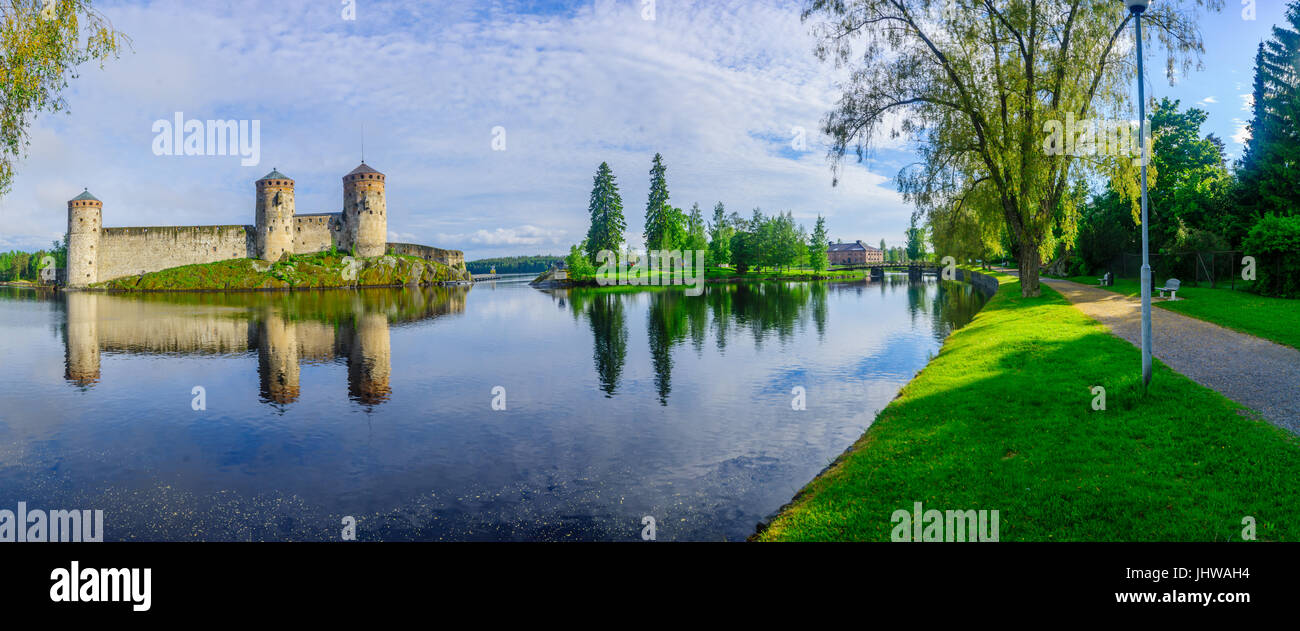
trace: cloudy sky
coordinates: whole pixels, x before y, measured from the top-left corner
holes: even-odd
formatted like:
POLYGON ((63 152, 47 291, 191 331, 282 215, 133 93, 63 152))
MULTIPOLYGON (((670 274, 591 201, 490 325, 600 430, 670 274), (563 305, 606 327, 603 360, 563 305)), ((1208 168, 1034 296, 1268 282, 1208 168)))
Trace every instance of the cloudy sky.
MULTIPOLYGON (((341 209, 341 176, 360 162, 364 129, 366 162, 388 174, 390 239, 464 250, 468 257, 563 252, 586 233, 586 203, 597 164, 608 160, 619 179, 633 243, 639 245, 651 156, 664 154, 673 204, 687 209, 696 201, 708 212, 720 200, 731 210, 790 210, 810 228, 817 214, 827 215, 832 238, 900 244, 911 212, 895 192, 894 176, 913 156, 905 145, 883 143, 867 163, 849 165, 838 187, 833 187, 818 122, 835 101, 838 73, 812 56, 813 41, 798 17, 799 3, 773 0, 657 0, 649 21, 644 0, 355 2, 355 19, 344 19, 349 0, 204 1, 98 2, 117 28, 131 36, 133 50, 99 68, 86 66, 68 89, 70 114, 42 115, 33 126, 30 154, 20 165, 12 193, 0 200, 0 249, 41 247, 62 236, 66 225, 66 201, 87 187, 105 203, 105 226, 253 223, 253 182, 274 167, 296 180, 298 212, 332 212, 341 209), (260 120, 260 162, 244 167, 239 156, 154 155, 154 121, 173 119, 179 111, 187 119, 260 120), (806 130, 807 150, 791 146, 797 129, 806 130), (505 151, 493 150, 503 129, 505 151)), ((1206 70, 1181 79, 1174 88, 1158 75, 1148 81, 1153 94, 1199 104, 1212 115, 1206 130, 1227 139, 1230 151, 1238 155, 1255 46, 1281 18, 1283 0, 1259 0, 1256 20, 1243 20, 1237 0, 1228 0, 1225 13, 1202 26, 1207 42, 1206 70)))

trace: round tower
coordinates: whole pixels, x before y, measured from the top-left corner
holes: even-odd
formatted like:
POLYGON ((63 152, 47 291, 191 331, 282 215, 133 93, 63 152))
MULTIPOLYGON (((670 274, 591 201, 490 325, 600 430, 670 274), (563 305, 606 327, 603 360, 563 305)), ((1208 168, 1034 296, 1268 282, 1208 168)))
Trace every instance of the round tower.
POLYGON ((359 257, 372 257, 385 255, 387 247, 386 207, 385 194, 385 176, 363 162, 343 178, 344 190, 343 210, 345 227, 352 255, 359 257))
POLYGON ((102 226, 102 202, 89 193, 88 189, 68 202, 68 231, 66 281, 67 287, 84 287, 97 281, 98 250, 102 226))
POLYGON ((293 254, 294 226, 295 218, 294 181, 274 168, 271 172, 256 182, 256 251, 259 258, 268 261, 278 261, 284 253, 293 254))

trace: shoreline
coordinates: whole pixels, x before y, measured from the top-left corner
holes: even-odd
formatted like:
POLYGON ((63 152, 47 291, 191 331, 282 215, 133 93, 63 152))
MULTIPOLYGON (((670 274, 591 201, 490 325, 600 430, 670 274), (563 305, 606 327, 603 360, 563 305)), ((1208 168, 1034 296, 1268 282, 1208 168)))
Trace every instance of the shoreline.
POLYGON ((1142 388, 1137 349, 1079 310, 1047 284, 1039 298, 1021 298, 1018 279, 998 273, 999 289, 969 324, 949 336, 938 353, 873 420, 857 439, 770 516, 759 522, 747 541, 888 541, 895 540, 894 513, 920 502, 941 510, 1000 510, 1002 517, 1001 541, 1165 541, 1240 540, 1242 514, 1260 519, 1259 540, 1282 541, 1300 539, 1300 508, 1284 501, 1300 490, 1300 439, 1250 414, 1246 408, 1158 362, 1151 389, 1142 388), (1094 406, 1097 384, 1109 392, 1110 408, 1094 406), (1265 499, 1248 492, 1261 484, 1275 490, 1265 499))

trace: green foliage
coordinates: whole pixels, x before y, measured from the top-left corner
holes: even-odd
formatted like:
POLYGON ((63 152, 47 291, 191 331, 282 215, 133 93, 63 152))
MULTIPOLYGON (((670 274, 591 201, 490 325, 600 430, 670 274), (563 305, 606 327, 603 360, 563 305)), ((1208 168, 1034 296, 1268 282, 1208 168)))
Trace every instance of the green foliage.
POLYGON ((396 286, 415 284, 424 285, 468 280, 465 273, 442 264, 406 255, 389 255, 367 259, 356 259, 351 269, 337 253, 323 252, 314 254, 286 255, 274 263, 252 259, 235 259, 205 264, 188 265, 97 283, 93 287, 112 290, 151 291, 282 289, 396 286))
POLYGON ((927 254, 925 244, 923 228, 917 226, 916 220, 914 216, 911 226, 905 233, 906 243, 906 257, 908 261, 920 261, 925 259, 927 254))
POLYGON ((1039 298, 1021 298, 1017 280, 1002 278, 1003 287, 972 322, 949 337, 939 355, 883 410, 857 444, 801 492, 757 538, 764 540, 890 540, 892 512, 922 500, 926 508, 1001 511, 1001 541, 1240 541, 1242 515, 1255 515, 1261 541, 1300 541, 1300 440, 1281 429, 1243 416, 1244 408, 1156 362, 1153 386, 1145 393, 1137 370, 1139 350, 1079 311, 1050 287, 1039 298), (1092 411, 1088 392, 1097 384, 1107 384, 1108 410, 1092 411))
POLYGON ((1261 219, 1250 231, 1243 244, 1244 255, 1257 257, 1257 279, 1253 287, 1260 295, 1293 298, 1300 298, 1300 215, 1281 217, 1270 214, 1261 219))
POLYGON ((731 262, 731 241, 736 231, 733 225, 726 215, 724 205, 720 200, 715 206, 710 232, 709 252, 707 262, 711 266, 719 266, 731 262))
POLYGON ((570 251, 565 260, 568 270, 568 277, 572 280, 585 280, 593 278, 596 272, 596 268, 592 262, 587 258, 587 252, 589 244, 585 241, 581 244, 571 246, 570 251))
POLYGON ((585 243, 588 261, 594 265, 600 251, 619 252, 622 248, 626 223, 623 212, 623 205, 614 174, 607 162, 601 162, 594 180, 589 205, 590 225, 585 243))
POLYGON ((1259 46, 1256 57, 1253 97, 1253 114, 1249 129, 1251 135, 1238 170, 1239 177, 1234 197, 1238 211, 1230 223, 1228 235, 1235 243, 1265 214, 1293 215, 1300 211, 1300 126, 1300 74, 1297 70, 1297 61, 1300 57, 1300 2, 1291 2, 1285 12, 1286 23, 1273 28, 1273 37, 1259 46))
MULTIPOLYGON (((1132 23, 1114 0, 1085 0, 1068 4, 1011 0, 940 2, 932 0, 812 0, 805 4, 804 18, 815 18, 818 57, 850 68, 836 107, 827 115, 822 129, 832 140, 831 156, 838 168, 849 151, 862 158, 875 139, 900 136, 917 143, 921 159, 898 174, 898 185, 905 198, 927 215, 941 245, 986 243, 1009 231, 1018 249, 1024 296, 1038 296, 1038 261, 1056 252, 1056 233, 1070 234, 1081 198, 1070 194, 1074 182, 1085 174, 1108 178, 1127 194, 1135 190, 1133 159, 1118 154, 1075 156, 1043 141, 1046 125, 1104 117, 1132 119, 1131 65, 1122 62, 1132 23), (950 225, 966 231, 959 238, 947 235, 950 225), (947 213, 960 211, 957 221, 941 221, 947 213)), ((1145 21, 1148 35, 1167 53, 1167 66, 1187 65, 1204 50, 1198 22, 1202 10, 1218 11, 1223 0, 1154 3, 1145 21)))
POLYGON ((28 130, 37 113, 64 111, 68 104, 63 95, 70 79, 76 76, 76 67, 90 61, 103 62, 116 56, 129 41, 122 33, 115 31, 107 18, 92 7, 92 0, 62 0, 50 3, 39 0, 17 0, 0 6, 0 96, 0 196, 9 191, 14 175, 14 163, 24 155, 30 142, 28 130))
POLYGON ((666 168, 661 155, 656 153, 652 162, 650 188, 645 214, 644 229, 644 239, 647 250, 671 250, 670 241, 673 228, 673 209, 668 205, 669 195, 666 180, 666 168))
MULTIPOLYGON (((828 249, 828 235, 826 229, 824 216, 818 215, 814 230, 807 248, 809 265, 814 270, 820 272, 825 270, 829 266, 828 249)), ((885 244, 882 238, 881 245, 883 250, 885 244)))
POLYGON ((497 274, 522 274, 529 273, 536 274, 547 270, 565 259, 564 257, 547 255, 534 255, 530 256, 520 256, 489 258, 472 261, 466 263, 467 270, 473 274, 487 274, 495 267, 497 274))
POLYGON ((686 230, 684 241, 680 246, 684 256, 693 256, 694 251, 701 251, 706 253, 706 265, 709 246, 707 228, 699 206, 696 202, 692 207, 690 214, 685 218, 686 230))
POLYGON ((19 251, 13 251, 0 253, 0 282, 11 282, 18 281, 41 282, 41 271, 48 262, 47 257, 51 258, 53 268, 66 268, 66 245, 56 240, 52 245, 50 250, 41 250, 31 253, 19 251))

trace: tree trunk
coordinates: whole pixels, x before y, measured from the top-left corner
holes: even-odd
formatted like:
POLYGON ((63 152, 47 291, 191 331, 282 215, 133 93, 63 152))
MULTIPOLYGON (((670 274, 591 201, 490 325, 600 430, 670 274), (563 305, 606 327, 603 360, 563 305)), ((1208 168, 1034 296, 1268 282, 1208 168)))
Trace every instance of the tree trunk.
POLYGON ((1023 297, 1036 297, 1040 296, 1039 278, 1040 264, 1038 248, 1032 244, 1022 243, 1020 248, 1019 259, 1019 274, 1023 297))

